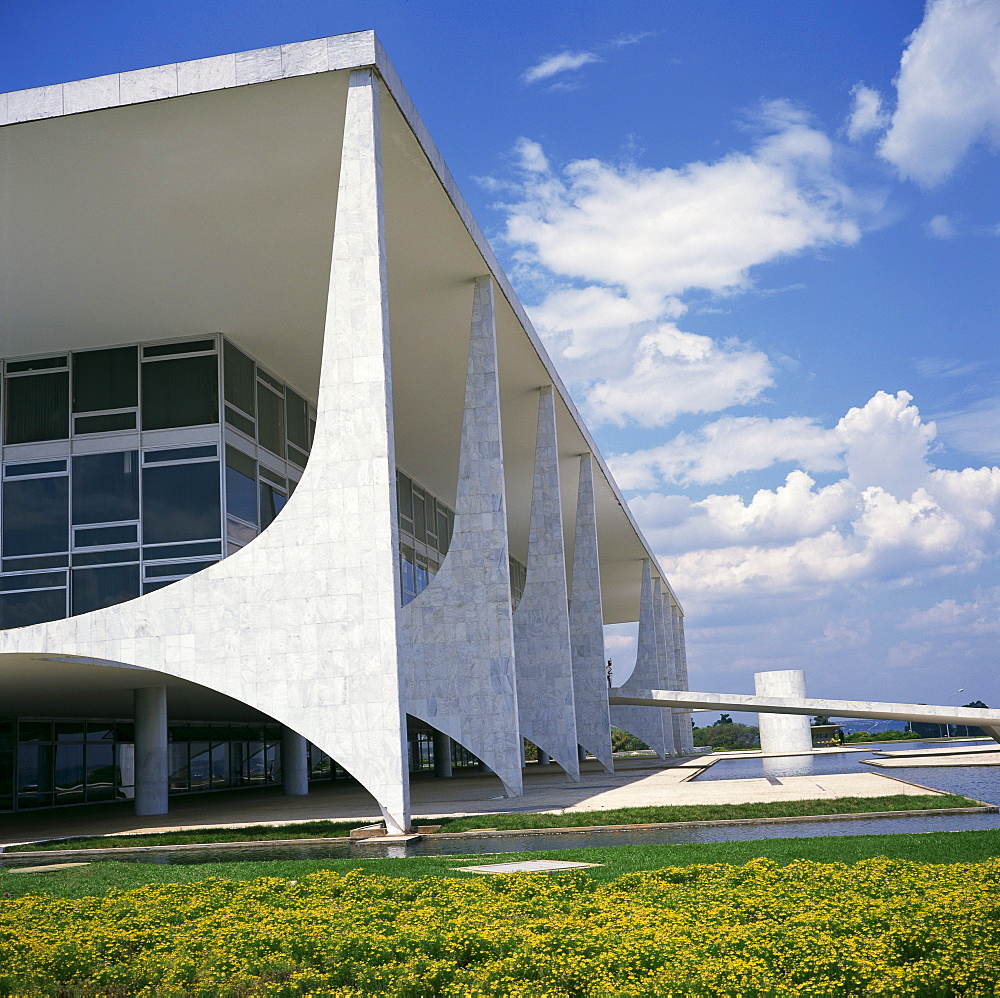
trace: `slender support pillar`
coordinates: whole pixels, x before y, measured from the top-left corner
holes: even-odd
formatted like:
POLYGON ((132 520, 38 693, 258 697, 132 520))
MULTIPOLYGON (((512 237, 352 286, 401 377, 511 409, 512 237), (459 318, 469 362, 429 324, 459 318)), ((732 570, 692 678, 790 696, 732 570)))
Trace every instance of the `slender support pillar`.
POLYGON ((585 762, 588 757, 588 750, 581 745, 578 745, 578 759, 580 763, 585 762))
MULTIPOLYGON (((768 713, 762 712, 757 715, 762 752, 766 754, 787 754, 812 752, 812 745, 809 719, 807 715, 768 713)), ((805 672, 801 670, 781 670, 768 672, 755 673, 755 695, 761 696, 805 698, 805 672)))
POLYGON ((592 454, 581 454, 580 462, 569 622, 572 647, 572 658, 577 737, 581 751, 589 751, 598 759, 607 772, 613 772, 607 677, 605 662, 602 597, 600 581, 593 465, 592 454))
POLYGON ((165 686, 134 689, 135 769, 135 814, 140 815, 155 815, 168 813, 168 770, 167 690, 165 686))
MULTIPOLYGON (((642 573, 636 665, 632 673, 621 687, 624 691, 659 688, 661 681, 661 650, 658 646, 657 603, 659 599, 659 579, 655 595, 649 559, 645 559, 642 564, 642 573)), ((667 753, 664 717, 666 710, 631 706, 614 706, 611 710, 611 723, 641 739, 661 758, 665 758, 667 753)))
POLYGON ((452 759, 452 739, 442 732, 435 731, 433 736, 434 768, 435 777, 446 778, 453 776, 452 759))
POLYGON ((547 766, 551 764, 551 758, 547 753, 540 749, 538 751, 538 764, 543 766, 547 766))
POLYGON ((550 384, 540 388, 525 590, 513 616, 518 694, 518 711, 523 735, 554 759, 572 780, 579 781, 576 722, 565 559, 554 390, 550 384))
MULTIPOLYGON (((676 652, 676 677, 678 690, 689 690, 689 684, 684 627, 684 619, 678 606, 671 602, 670 607, 673 634, 676 652)), ((692 714, 686 710, 682 715, 680 740, 677 744, 678 751, 690 755, 695 754, 692 729, 692 714)))
POLYGON ((484 276, 475 281, 454 527, 447 556, 427 588, 401 610, 399 648, 404 673, 407 711, 466 747, 500 778, 509 797, 522 795, 523 743, 518 721, 511 611, 505 489, 492 277, 484 276))
POLYGON ((309 788, 308 757, 308 743, 305 738, 290 728, 282 727, 282 750, 281 754, 283 791, 285 796, 308 796, 309 788))

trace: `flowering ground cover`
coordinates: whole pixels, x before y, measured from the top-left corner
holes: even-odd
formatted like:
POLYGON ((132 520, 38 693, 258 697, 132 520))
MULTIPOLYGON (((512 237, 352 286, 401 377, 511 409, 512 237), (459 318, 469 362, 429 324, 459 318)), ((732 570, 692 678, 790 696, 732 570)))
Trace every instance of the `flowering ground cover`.
POLYGON ((605 881, 581 874, 409 879, 327 870, 297 878, 211 879, 73 899, 34 894, 0 903, 0 994, 77 996, 425 995, 624 996, 707 995, 995 995, 1000 973, 1000 859, 945 865, 879 857, 846 864, 798 860, 783 866, 762 857, 741 865, 710 863, 633 872, 605 881))

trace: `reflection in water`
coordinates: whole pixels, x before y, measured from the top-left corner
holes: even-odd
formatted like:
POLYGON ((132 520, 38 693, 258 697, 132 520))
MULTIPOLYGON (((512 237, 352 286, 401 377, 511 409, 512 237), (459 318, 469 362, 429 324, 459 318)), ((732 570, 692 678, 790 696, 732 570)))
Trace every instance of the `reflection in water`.
POLYGON ((762 758, 763 775, 773 777, 784 777, 810 775, 815 772, 813 756, 782 756, 770 758, 762 758))

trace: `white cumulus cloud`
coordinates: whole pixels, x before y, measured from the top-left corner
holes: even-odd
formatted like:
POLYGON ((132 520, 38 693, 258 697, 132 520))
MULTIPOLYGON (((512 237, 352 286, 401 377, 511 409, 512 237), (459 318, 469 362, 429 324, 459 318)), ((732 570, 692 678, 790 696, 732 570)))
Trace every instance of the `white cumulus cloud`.
POLYGON ((941 239, 951 239, 956 235, 955 226, 951 219, 946 215, 939 214, 932 217, 927 224, 927 233, 934 238, 941 239))
MULTIPOLYGON (((929 460, 935 437, 935 424, 923 422, 908 393, 901 391, 894 396, 880 391, 865 406, 852 409, 832 428, 825 431, 808 422, 788 427, 782 419, 770 422, 777 446, 768 447, 768 423, 751 428, 760 433, 755 457, 744 463, 760 465, 769 452, 780 462, 799 450, 799 461, 840 463, 845 473, 832 484, 821 486, 801 468, 791 471, 781 487, 759 490, 748 502, 733 494, 711 495, 699 501, 653 492, 630 501, 678 591, 698 595, 768 592, 809 592, 823 586, 883 582, 899 585, 915 579, 971 571, 998 552, 996 521, 1000 508, 1000 468, 934 469, 929 460)), ((656 462, 639 466, 647 474, 661 473, 667 458, 660 454, 656 462)), ((699 468, 697 453, 688 455, 680 474, 699 468)), ((709 462, 710 433, 699 442, 709 462)), ((737 437, 748 428, 734 428, 737 437)))
POLYGON ((575 52, 565 51, 553 55, 544 57, 536 64, 525 71, 522 76, 525 83, 533 83, 546 79, 561 73, 578 69, 587 64, 600 61, 599 56, 592 52, 586 51, 575 52))
POLYGON ((716 161, 653 169, 592 159, 572 161, 561 169, 552 168, 540 144, 524 138, 515 146, 521 170, 516 199, 507 205, 506 238, 514 247, 520 273, 545 289, 540 302, 530 314, 593 421, 663 426, 681 412, 712 412, 754 400, 772 381, 772 365, 765 355, 746 342, 720 342, 682 330, 676 323, 686 310, 683 295, 699 289, 722 295, 751 288, 753 267, 819 247, 853 244, 860 236, 860 219, 870 207, 838 179, 833 142, 791 104, 778 100, 764 106, 757 121, 759 136, 751 151, 732 152, 716 161))
POLYGON ((1000 149, 1000 4, 995 0, 930 0, 922 23, 909 38, 896 81, 897 102, 889 127, 879 146, 880 155, 894 166, 900 175, 929 188, 947 179, 973 144, 983 141, 995 150, 1000 149))
POLYGON ((857 141, 866 135, 883 129, 888 121, 888 115, 883 105, 883 100, 878 91, 859 83, 852 89, 853 105, 846 127, 847 136, 852 141, 857 141))

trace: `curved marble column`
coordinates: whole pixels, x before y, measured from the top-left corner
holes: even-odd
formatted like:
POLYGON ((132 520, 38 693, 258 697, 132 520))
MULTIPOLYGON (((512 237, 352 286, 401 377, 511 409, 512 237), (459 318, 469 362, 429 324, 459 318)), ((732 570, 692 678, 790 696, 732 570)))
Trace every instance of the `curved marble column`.
MULTIPOLYGON (((660 610, 660 579, 652 580, 650 561, 643 560, 636 665, 631 675, 621 687, 622 692, 662 688, 662 664, 665 651, 660 610)), ((672 743, 665 709, 615 705, 611 709, 611 723, 641 739, 661 758, 666 758, 672 743)))
POLYGON ((208 569, 135 600, 76 617, 0 633, 0 654, 31 654, 88 661, 131 664, 191 680, 257 708, 303 736, 336 759, 375 798, 392 832, 410 827, 405 724, 397 663, 398 551, 380 146, 379 85, 372 69, 352 70, 349 84, 314 444, 299 486, 275 521, 246 547, 208 569))
MULTIPOLYGON (((676 660, 676 672, 677 690, 689 690, 689 683, 683 617, 678 606, 671 601, 670 608, 676 660)), ((677 743, 677 751, 686 754, 695 754, 691 720, 691 713, 687 711, 682 711, 683 720, 680 725, 680 739, 677 743)))
POLYGON ((399 652, 403 667, 407 710, 465 746, 501 779, 509 796, 522 795, 522 740, 519 732, 511 611, 506 509, 492 278, 482 276, 475 283, 454 529, 446 558, 426 589, 402 609, 399 652))
POLYGON ((553 758, 573 780, 579 780, 579 768, 564 546, 556 429, 554 389, 550 384, 540 389, 525 589, 513 617, 519 717, 523 735, 553 758))
POLYGON ((576 520, 569 620, 572 649, 573 682, 576 716, 576 733, 580 746, 599 760, 607 772, 613 772, 604 640, 592 454, 581 454, 576 520))

